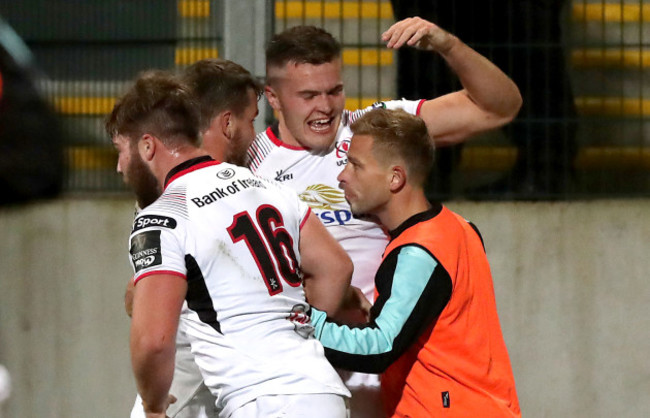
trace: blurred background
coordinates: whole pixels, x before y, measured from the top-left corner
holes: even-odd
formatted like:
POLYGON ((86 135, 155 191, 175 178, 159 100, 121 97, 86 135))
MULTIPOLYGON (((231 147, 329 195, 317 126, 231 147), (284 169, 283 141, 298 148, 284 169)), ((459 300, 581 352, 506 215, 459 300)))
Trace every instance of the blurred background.
MULTIPOLYGON (((0 2, 0 230, 0 360, 12 377, 11 397, 0 403, 0 417, 124 417, 130 409, 135 391, 128 354, 128 321, 122 306, 122 294, 131 272, 126 254, 134 201, 115 172, 116 154, 102 126, 117 97, 140 71, 151 68, 180 69, 201 58, 220 57, 237 61, 261 79, 264 75, 264 46, 272 34, 299 23, 325 27, 342 42, 347 109, 352 110, 391 98, 431 98, 460 88, 438 57, 412 51, 387 51, 379 35, 397 19, 419 15, 439 24, 497 63, 520 87, 525 103, 517 119, 506 128, 439 151, 428 194, 475 222, 483 233, 492 267, 501 321, 512 361, 524 417, 578 417, 645 416, 650 408, 650 345, 649 222, 650 170, 650 3, 644 1, 564 0, 403 1, 395 0, 157 0, 25 0, 0 2)), ((274 119, 263 98, 256 127, 259 132, 274 119)))

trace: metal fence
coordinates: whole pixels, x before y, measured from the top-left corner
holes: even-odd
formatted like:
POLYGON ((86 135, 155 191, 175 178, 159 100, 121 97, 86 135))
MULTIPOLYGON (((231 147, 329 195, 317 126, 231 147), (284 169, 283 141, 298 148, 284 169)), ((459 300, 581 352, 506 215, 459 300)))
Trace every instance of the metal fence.
MULTIPOLYGON (((201 58, 220 56, 240 61, 257 75, 263 76, 263 42, 271 34, 296 24, 311 24, 326 28, 343 43, 344 79, 348 109, 355 109, 388 98, 432 98, 460 87, 439 57, 410 51, 391 52, 380 41, 380 34, 398 18, 417 14, 433 20, 497 63, 518 83, 525 104, 517 120, 507 128, 481 136, 457 147, 439 150, 436 169, 428 192, 437 199, 522 199, 526 200, 573 199, 650 195, 650 146, 647 135, 650 98, 645 75, 649 66, 650 6, 641 1, 486 0, 428 1, 350 0, 247 0, 162 0, 154 2, 125 0, 27 0, 0 3, 0 14, 31 48, 38 66, 48 77, 39 84, 62 118, 66 131, 66 192, 75 193, 121 192, 125 190, 114 169, 116 156, 102 128, 104 118, 123 89, 138 72, 150 68, 180 68, 201 58)), ((257 126, 270 122, 273 116, 268 110, 257 126)))

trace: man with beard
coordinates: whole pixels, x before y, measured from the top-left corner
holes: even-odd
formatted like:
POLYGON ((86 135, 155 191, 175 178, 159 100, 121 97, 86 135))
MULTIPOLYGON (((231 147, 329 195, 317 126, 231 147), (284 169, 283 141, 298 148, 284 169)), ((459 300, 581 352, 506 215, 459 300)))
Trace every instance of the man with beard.
POLYGON ((348 257, 307 207, 292 191, 254 176, 246 169, 213 160, 199 146, 199 115, 191 93, 183 84, 166 74, 153 73, 142 75, 116 105, 105 126, 118 152, 118 171, 137 194, 138 203, 144 207, 134 221, 130 250, 135 273, 131 330, 132 365, 146 417, 164 417, 171 400, 169 390, 174 372, 175 337, 180 330, 188 339, 206 385, 217 399, 216 412, 230 417, 271 416, 285 410, 292 416, 344 417, 349 393, 322 354, 322 346, 313 339, 306 300, 333 315, 337 313, 349 284, 351 265, 348 257))
MULTIPOLYGON (((253 123, 258 113, 257 102, 262 93, 262 87, 246 69, 232 61, 220 59, 205 59, 192 64, 181 75, 181 79, 191 91, 198 105, 200 118, 199 128, 202 140, 202 148, 215 159, 242 166, 246 150, 254 138, 255 133, 253 123)), ((176 399, 167 412, 170 416, 180 418, 203 418, 216 417, 215 404, 216 399, 203 383, 203 379, 191 353, 189 341, 184 330, 180 329, 177 335, 174 377, 170 391, 176 399)), ((144 414, 141 398, 137 396, 130 418, 143 418, 144 414)), ((127 312, 131 312, 133 282, 131 279, 127 288, 126 297, 127 312)), ((159 196, 150 184, 141 194, 154 193, 147 201, 151 202, 159 196)))
MULTIPOLYGON (((302 200, 308 203, 351 257, 355 266, 352 284, 363 290, 369 300, 373 299, 375 274, 388 239, 381 227, 372 221, 353 217, 336 177, 347 164, 347 152, 352 134, 348 126, 371 108, 354 111, 344 110, 345 96, 341 73, 341 46, 328 32, 312 26, 297 26, 275 35, 266 49, 266 97, 277 115, 279 122, 258 135, 249 150, 249 168, 258 175, 280 181, 298 192, 302 200)), ((437 145, 448 145, 460 142, 475 134, 502 126, 514 118, 521 104, 521 98, 515 84, 493 64, 452 35, 430 22, 416 17, 396 22, 381 37, 389 49, 411 46, 440 55, 458 77, 464 89, 438 98, 417 101, 399 100, 377 103, 373 107, 400 108, 417 115, 426 123, 431 140, 437 145)), ((377 377, 357 374, 346 380, 353 393, 351 409, 353 418, 381 416, 377 377)))
POLYGON ((339 368, 381 374, 381 393, 386 415, 397 417, 521 417, 512 370, 499 323, 491 274, 481 235, 475 226, 439 203, 429 203, 424 192, 424 184, 430 171, 434 153, 424 121, 401 110, 376 109, 367 113, 352 124, 353 140, 348 153, 348 163, 338 178, 354 215, 372 215, 390 232, 390 240, 375 278, 377 296, 368 322, 357 327, 342 326, 327 319, 326 314, 314 308, 311 313, 317 336, 325 346, 328 359, 339 368))

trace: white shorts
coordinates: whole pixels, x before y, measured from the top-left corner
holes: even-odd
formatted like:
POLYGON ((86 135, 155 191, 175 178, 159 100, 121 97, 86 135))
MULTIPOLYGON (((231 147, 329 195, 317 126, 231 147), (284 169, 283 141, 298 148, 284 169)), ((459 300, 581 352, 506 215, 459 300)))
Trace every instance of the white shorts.
POLYGON ((334 394, 294 394, 292 395, 268 395, 259 397, 252 401, 235 410, 228 418, 300 418, 304 417, 315 418, 348 418, 350 417, 345 397, 334 394))

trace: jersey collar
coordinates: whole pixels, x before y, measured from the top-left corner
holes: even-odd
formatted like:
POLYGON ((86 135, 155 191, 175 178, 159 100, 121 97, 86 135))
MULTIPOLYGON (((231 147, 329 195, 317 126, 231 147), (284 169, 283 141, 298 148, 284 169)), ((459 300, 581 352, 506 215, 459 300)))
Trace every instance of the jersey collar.
POLYGON ((266 133, 270 140, 277 146, 285 148, 291 150, 304 150, 309 151, 309 148, 299 146, 295 146, 284 143, 280 138, 279 131, 279 122, 275 122, 270 126, 267 129, 266 133))
POLYGON ((219 164, 219 162, 207 155, 190 159, 174 167, 167 175, 165 181, 164 186, 165 190, 169 184, 176 179, 188 173, 199 169, 208 166, 219 164))
POLYGON ((426 211, 418 213, 412 216, 406 220, 396 228, 390 231, 389 232, 391 240, 393 240, 399 236, 402 232, 418 223, 426 221, 431 219, 438 215, 442 210, 443 207, 442 204, 436 202, 432 202, 432 207, 426 211))

